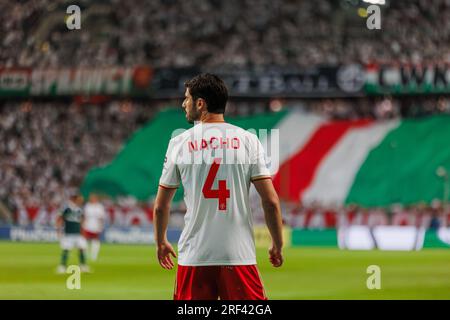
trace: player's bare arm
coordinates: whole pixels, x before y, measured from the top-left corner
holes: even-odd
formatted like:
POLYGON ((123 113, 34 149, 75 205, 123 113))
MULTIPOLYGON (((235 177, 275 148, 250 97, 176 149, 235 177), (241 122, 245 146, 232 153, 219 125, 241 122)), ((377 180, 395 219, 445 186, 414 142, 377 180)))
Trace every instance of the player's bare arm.
POLYGON ((280 267, 283 263, 282 249, 283 245, 282 232, 282 220, 281 209, 279 199, 274 187, 271 179, 261 179, 261 180, 252 181, 257 191, 260 195, 265 217, 266 223, 272 238, 272 246, 269 250, 269 257, 270 261, 274 267, 280 267))
POLYGON ((157 254, 158 260, 161 266, 165 269, 172 269, 174 266, 171 256, 176 258, 176 254, 171 244, 167 239, 167 229, 169 220, 170 210, 170 205, 173 198, 175 194, 176 190, 175 188, 165 188, 160 186, 157 193, 154 209, 154 228, 155 240, 157 247, 157 254))

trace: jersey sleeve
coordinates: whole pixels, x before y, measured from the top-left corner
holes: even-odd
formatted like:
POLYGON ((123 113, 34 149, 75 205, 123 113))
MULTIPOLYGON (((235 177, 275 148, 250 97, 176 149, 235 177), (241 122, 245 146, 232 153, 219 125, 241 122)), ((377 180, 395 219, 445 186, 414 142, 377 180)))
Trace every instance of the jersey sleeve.
POLYGON ((270 170, 267 168, 266 157, 264 149, 259 139, 255 135, 254 139, 250 167, 250 178, 252 182, 257 180, 271 178, 270 170))
POLYGON ((178 188, 180 184, 180 174, 176 163, 178 148, 177 148, 175 139, 171 139, 165 156, 162 173, 159 182, 159 186, 166 188, 178 188))
POLYGON ((59 212, 59 216, 62 216, 60 217, 65 218, 69 212, 69 210, 70 210, 68 206, 64 206, 57 212, 59 212))

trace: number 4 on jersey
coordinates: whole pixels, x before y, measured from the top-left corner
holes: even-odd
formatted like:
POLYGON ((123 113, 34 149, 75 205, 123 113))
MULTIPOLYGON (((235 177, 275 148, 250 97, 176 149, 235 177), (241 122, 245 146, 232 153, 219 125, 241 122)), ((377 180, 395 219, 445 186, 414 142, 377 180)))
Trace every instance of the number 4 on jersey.
POLYGON ((218 189, 212 189, 213 183, 218 171, 221 162, 221 158, 215 158, 213 163, 208 173, 205 183, 203 187, 202 192, 205 198, 210 199, 218 199, 219 203, 219 210, 227 210, 227 204, 226 199, 230 198, 230 190, 226 186, 226 180, 218 180, 218 189))

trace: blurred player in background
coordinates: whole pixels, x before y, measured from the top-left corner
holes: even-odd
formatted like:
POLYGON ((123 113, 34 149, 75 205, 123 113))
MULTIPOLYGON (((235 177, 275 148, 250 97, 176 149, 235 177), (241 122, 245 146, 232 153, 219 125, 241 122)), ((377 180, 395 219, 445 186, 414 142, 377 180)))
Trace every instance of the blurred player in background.
POLYGON ((67 204, 59 216, 56 223, 57 232, 60 239, 60 244, 62 251, 60 264, 57 269, 57 273, 65 273, 70 250, 74 248, 79 249, 79 263, 82 272, 90 272, 89 268, 86 262, 85 252, 87 245, 86 239, 81 235, 81 225, 84 219, 82 207, 83 205, 83 196, 76 194, 71 196, 67 204))
POLYGON ((100 249, 100 236, 104 228, 105 221, 106 217, 106 212, 103 204, 99 202, 97 195, 91 194, 89 198, 89 202, 85 205, 84 212, 83 235, 90 245, 89 251, 89 258, 96 262, 100 249))
POLYGON ((159 264, 166 269, 172 269, 174 265, 171 256, 176 257, 175 251, 167 239, 166 234, 169 218, 170 204, 177 189, 181 182, 184 188, 187 211, 185 218, 185 226, 179 241, 179 257, 174 299, 179 300, 203 299, 242 300, 267 300, 256 264, 256 253, 253 232, 253 223, 249 200, 249 190, 252 181, 261 197, 266 220, 272 239, 272 246, 269 250, 269 258, 273 266, 278 267, 283 264, 282 249, 282 226, 281 211, 278 197, 273 186, 270 173, 266 165, 264 149, 256 136, 240 128, 225 122, 223 115, 228 96, 228 91, 223 81, 215 75, 204 74, 195 77, 186 83, 185 99, 182 106, 190 123, 199 122, 192 128, 170 140, 156 198, 154 214, 155 236, 159 264), (177 161, 183 155, 196 153, 202 157, 200 163, 177 161), (224 151, 220 157, 217 148, 230 150, 234 160, 230 164, 224 151), (197 138, 193 131, 198 129, 203 130, 197 138), (199 142, 200 148, 193 147, 199 142))

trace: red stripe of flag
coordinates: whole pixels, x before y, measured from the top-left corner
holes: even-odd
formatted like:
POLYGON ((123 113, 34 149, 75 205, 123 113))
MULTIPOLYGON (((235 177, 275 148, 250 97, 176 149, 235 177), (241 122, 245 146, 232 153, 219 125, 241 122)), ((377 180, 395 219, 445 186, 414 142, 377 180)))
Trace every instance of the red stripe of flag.
POLYGON ((296 202, 300 200, 304 191, 308 188, 313 181, 316 172, 319 167, 321 162, 350 128, 354 128, 363 127, 368 125, 373 121, 364 119, 355 121, 335 121, 324 124, 317 129, 303 148, 293 155, 281 165, 279 170, 273 180, 274 185, 281 199, 289 201, 296 202))

